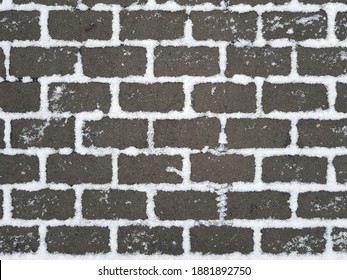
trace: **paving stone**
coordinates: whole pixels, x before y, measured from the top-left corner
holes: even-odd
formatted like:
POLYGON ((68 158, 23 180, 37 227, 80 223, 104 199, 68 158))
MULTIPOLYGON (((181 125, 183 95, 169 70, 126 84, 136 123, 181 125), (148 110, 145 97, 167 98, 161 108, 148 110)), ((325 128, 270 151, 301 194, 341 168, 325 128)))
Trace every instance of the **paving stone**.
POLYGON ((126 219, 131 220, 146 219, 147 217, 146 211, 147 197, 146 192, 115 190, 84 190, 82 197, 82 213, 84 218, 93 220, 100 219, 126 219))
POLYGON ((112 163, 111 156, 104 156, 82 155, 75 153, 68 155, 53 154, 47 158, 47 181, 50 183, 63 183, 71 185, 86 183, 103 184, 110 183, 112 178, 112 163))
POLYGON ((5 148, 4 136, 5 132, 5 123, 4 121, 0 119, 0 149, 5 148))
POLYGON ((131 11, 123 10, 120 14, 120 40, 144 40, 148 39, 159 40, 170 40, 182 38, 184 35, 184 30, 185 22, 188 17, 185 11, 169 12, 171 11, 143 11, 145 10, 131 11))
POLYGON ((23 253, 34 253, 38 251, 39 245, 39 237, 38 226, 30 227, 20 227, 6 226, 2 226, 0 229, 0 253, 4 254, 23 253))
POLYGON ((215 118, 203 118, 191 119, 169 120, 158 120, 154 122, 154 142, 156 147, 177 147, 181 148, 185 147, 190 148, 201 149, 207 146, 213 148, 219 146, 218 141, 221 128, 219 120, 215 118))
POLYGON ((120 227, 118 231, 118 253, 138 254, 142 254, 149 255, 158 254, 179 255, 183 254, 183 229, 178 227, 152 227, 152 228, 144 226, 128 226, 126 227, 120 227))
POLYGON ((119 5, 122 7, 126 7, 135 4, 144 4, 148 1, 146 0, 82 0, 83 4, 84 4, 91 7, 98 4, 107 4, 107 5, 111 4, 115 5, 119 5))
POLYGON ((37 156, 30 156, 18 154, 19 155, 8 155, 0 154, 0 184, 6 184, 25 183, 39 180, 39 162, 37 156))
POLYGON ((25 119, 13 120, 11 123, 11 143, 12 147, 17 148, 42 147, 62 148, 67 147, 73 148, 75 139, 74 133, 75 125, 75 121, 73 117, 68 119, 64 118, 65 119, 49 119, 45 120, 37 119, 25 119))
POLYGON ((212 11, 208 12, 202 11, 192 11, 189 18, 192 20, 193 28, 193 37, 197 40, 210 40, 234 42, 236 41, 245 40, 254 41, 256 37, 257 27, 257 12, 252 12, 240 13, 225 11, 212 11))
POLYGON ((347 218, 347 192, 337 192, 319 191, 317 192, 310 192, 300 193, 298 197, 298 208, 296 212, 298 217, 309 219, 317 218, 328 219, 347 218))
POLYGON ((318 84, 305 84, 301 83, 279 84, 273 84, 265 82, 263 86, 262 97, 262 106, 265 113, 269 113, 274 111, 287 112, 301 112, 320 110, 318 109, 325 110, 329 107, 327 96, 327 89, 324 85, 318 84))
POLYGON ((135 119, 131 120, 127 119, 112 119, 107 117, 97 121, 86 122, 83 131, 83 145, 89 147, 93 146, 98 147, 112 147, 122 149, 129 147, 144 148, 148 147, 147 139, 148 121, 141 119, 135 119))
POLYGON ((330 148, 337 147, 343 147, 347 146, 347 119, 335 120, 322 120, 309 119, 305 120, 299 120, 297 127, 299 135, 298 142, 299 147, 326 147, 330 148))
POLYGON ((260 230, 262 234, 261 245, 262 250, 264 253, 277 254, 319 254, 324 252, 326 245, 325 232, 325 228, 269 228, 260 230))
POLYGON ((12 1, 16 4, 27 4, 31 3, 47 5, 49 6, 60 5, 77 6, 77 0, 14 0, 12 1))
POLYGON ((263 168, 262 180, 267 183, 276 182, 294 182, 311 183, 326 184, 327 168, 328 163, 327 158, 323 158, 302 156, 293 156, 287 155, 285 156, 280 156, 268 157, 263 160, 262 170, 263 168))
POLYGON ((160 112, 165 113, 173 111, 182 111, 184 106, 185 96, 183 90, 183 83, 156 83, 150 84, 128 83, 120 83, 119 102, 120 106, 124 111, 131 112, 160 112))
POLYGON ((334 158, 333 163, 335 170, 336 174, 336 178, 337 182, 343 184, 347 182, 347 156, 338 156, 334 158))
MULTIPOLYGON (((79 83, 53 83, 49 85, 48 97, 49 107, 50 111, 57 113, 69 112, 73 113, 88 112, 99 110, 105 113, 109 111, 111 104, 111 97, 110 88, 108 84, 98 83, 89 83, 85 84, 79 83)), ((0 85, 0 91, 1 89, 1 83, 0 85)))
POLYGON ((0 11, 0 41, 28 40, 36 41, 40 39, 41 34, 39 22, 40 18, 40 13, 37 11, 16 11, 13 10, 9 11, 0 11))
POLYGON ((192 154, 190 158, 191 162, 191 180, 194 182, 200 182, 207 181, 221 184, 225 183, 229 183, 241 181, 246 182, 250 182, 254 180, 255 170, 255 164, 253 156, 229 155, 216 156, 211 154, 192 154))
POLYGON ((5 57, 4 53, 2 49, 0 49, 0 77, 4 77, 2 78, 6 77, 5 61, 5 57))
POLYGON ((290 121, 285 120, 267 119, 260 119, 228 119, 226 124, 225 131, 228 141, 227 147, 232 148, 240 149, 241 148, 282 148, 287 147, 290 143, 290 134, 289 134, 291 127, 290 121))
POLYGON ((340 40, 345 40, 347 37, 347 17, 346 19, 347 13, 345 12, 339 12, 336 14, 335 23, 335 29, 336 37, 340 40))
POLYGON ((336 87, 337 95, 335 105, 335 110, 339 112, 347 113, 347 84, 339 83, 337 83, 336 87))
POLYGON ((332 231, 331 236, 333 244, 333 251, 339 252, 343 252, 343 253, 347 252, 347 230, 346 228, 342 228, 334 227, 332 231))
POLYGON ((182 156, 154 155, 147 155, 129 156, 121 154, 118 160, 118 179, 120 184, 147 184, 152 183, 156 184, 165 183, 177 184, 182 182, 182 177, 174 171, 182 169, 182 156))
POLYGON ((248 228, 239 228, 227 226, 197 226, 190 229, 191 251, 194 252, 198 252, 204 254, 230 254, 235 252, 239 252, 243 254, 248 254, 252 252, 254 247, 253 234, 253 230, 248 228))
POLYGON ((74 207, 75 201, 75 194, 73 190, 53 190, 48 188, 37 191, 13 190, 11 194, 13 210, 12 211, 12 217, 16 219, 33 220, 37 219, 48 220, 56 219, 59 220, 65 220, 74 217, 75 211, 74 207))
POLYGON ((154 199, 155 205, 155 213, 159 219, 164 220, 186 220, 190 219, 197 220, 207 220, 218 219, 219 215, 217 205, 217 194, 208 192, 188 191, 180 191, 170 192, 158 191, 158 192, 154 199))
POLYGON ((40 84, 36 82, 28 83, 10 82, 4 82, 0 84, 0 110, 11 113, 15 113, 36 112, 40 109, 40 84))
POLYGON ((243 85, 239 84, 229 83, 205 83, 201 84, 194 85, 194 89, 191 94, 192 104, 193 109, 197 112, 229 113, 243 112, 244 113, 251 113, 256 111, 256 88, 254 84, 243 85))
POLYGON ((226 219, 278 219, 283 220, 291 218, 291 211, 289 203, 290 194, 285 192, 267 191, 263 191, 261 192, 231 192, 227 193, 226 219))
POLYGON ((110 230, 106 227, 77 227, 61 226, 53 227, 49 226, 47 229, 46 241, 47 247, 47 251, 50 253, 57 253, 75 255, 81 255, 89 253, 97 254, 101 254, 108 253, 110 250, 109 240, 110 234, 110 230))

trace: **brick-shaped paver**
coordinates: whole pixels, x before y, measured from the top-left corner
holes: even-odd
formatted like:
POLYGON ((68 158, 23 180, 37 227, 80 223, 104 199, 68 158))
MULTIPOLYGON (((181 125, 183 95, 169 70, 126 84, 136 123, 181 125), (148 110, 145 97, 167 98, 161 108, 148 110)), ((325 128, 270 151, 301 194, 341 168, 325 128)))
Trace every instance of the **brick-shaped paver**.
POLYGON ((282 148, 287 147, 290 143, 290 132, 291 126, 290 121, 285 120, 267 119, 228 119, 225 129, 225 132, 227 136, 228 142, 227 146, 231 148, 282 148))
POLYGON ((73 148, 75 139, 74 133, 75 131, 75 121, 73 117, 68 119, 64 118, 62 119, 49 119, 45 120, 37 119, 25 119, 13 120, 11 123, 11 143, 12 147, 17 148, 42 147, 62 148, 67 147, 73 148))
POLYGON ((346 19, 347 13, 345 12, 339 12, 336 14, 335 23, 335 29, 336 37, 340 40, 345 40, 347 37, 347 17, 346 19))
POLYGON ((217 200, 217 194, 209 192, 187 191, 179 191, 171 192, 159 191, 154 199, 155 205, 155 212, 159 219, 164 220, 186 220, 190 219, 197 220, 207 220, 218 219, 219 215, 218 213, 217 200))
POLYGON ((0 14, 0 41, 28 40, 34 41, 39 40, 41 35, 39 22, 40 20, 40 15, 39 11, 2 11, 0 14))
POLYGON ((1 118, 0 121, 0 149, 5 148, 4 136, 5 132, 5 123, 1 118))
POLYGON ((256 39, 257 23, 257 13, 255 12, 238 13, 225 11, 212 11, 208 12, 194 11, 190 15, 190 19, 192 20, 193 28, 193 37, 197 40, 209 40, 235 42, 235 41, 246 40, 252 41, 256 39))
POLYGON ((206 181, 223 184, 224 183, 229 183, 241 181, 246 182, 250 182, 254 180, 255 170, 255 161, 253 156, 229 155, 225 155, 217 156, 210 154, 192 154, 190 160, 191 158, 191 180, 194 182, 202 182, 206 181))
POLYGON ((281 39, 286 38, 291 40, 300 41, 310 39, 324 39, 327 35, 327 14, 323 11, 311 13, 297 12, 276 12, 267 12, 262 15, 263 27, 263 35, 266 40, 281 39))
POLYGON ((265 47, 236 47, 231 45, 227 47, 227 65, 225 73, 226 77, 231 77, 235 75, 245 75, 255 77, 255 76, 266 77, 273 75, 288 75, 291 70, 290 58, 291 54, 291 48, 272 48, 267 46, 265 47))
POLYGON ((14 189, 11 194, 13 211, 12 209, 12 217, 16 219, 34 220, 36 219, 49 220, 54 219, 61 220, 65 220, 74 217, 75 211, 74 207, 75 201, 75 194, 73 190, 59 190, 45 189, 37 191, 32 191, 18 190, 14 189))
POLYGON ((337 192, 321 191, 316 192, 310 192, 300 193, 298 197, 298 207, 296 212, 298 217, 309 219, 315 218, 330 219, 343 218, 347 218, 347 192, 337 192))
POLYGON ((146 57, 146 49, 141 47, 135 47, 126 46, 122 47, 115 47, 93 48, 81 48, 81 52, 84 74, 89 77, 123 77, 140 75, 144 75, 146 71, 147 58, 146 57))
POLYGON ((289 203, 290 194, 285 192, 267 191, 261 192, 231 192, 227 193, 226 219, 279 219, 283 220, 291 218, 291 211, 289 203))
POLYGON ((111 156, 104 156, 82 155, 75 153, 68 155, 53 154, 47 158, 47 181, 53 183, 64 183, 70 185, 87 183, 102 184, 110 183, 112 179, 112 161, 111 156))
POLYGON ((45 76, 74 74, 74 66, 77 61, 77 48, 67 47, 42 48, 38 47, 28 47, 26 48, 11 48, 10 57, 10 74, 19 77, 24 77, 29 76, 33 78, 37 78, 45 76))
POLYGON ((111 39, 112 35, 112 13, 104 11, 93 11, 89 10, 85 11, 67 11, 51 11, 49 14, 48 27, 50 36, 54 39, 62 40, 79 41, 85 41, 89 39, 102 40, 107 40, 111 39))
POLYGON ((156 83, 150 84, 128 83, 121 83, 119 93, 119 103, 122 110, 129 112, 157 112, 166 113, 172 111, 182 111, 184 106, 185 98, 183 87, 183 83, 156 83))
MULTIPOLYGON (((111 99, 110 86, 105 83, 53 83, 49 85, 48 95, 49 109, 52 112, 57 113, 72 112, 70 113, 91 112, 97 110, 99 110, 105 113, 109 111, 111 104, 111 99)), ((1 83, 0 86, 1 89, 1 83)))
POLYGON ((14 113, 37 112, 40 108, 40 84, 36 82, 28 83, 8 82, 0 83, 0 109, 5 112, 14 113))
POLYGON ((145 184, 152 183, 156 184, 165 183, 177 184, 182 182, 182 177, 176 171, 180 172, 182 169, 182 157, 177 155, 172 156, 166 155, 145 155, 141 154, 137 156, 130 156, 121 154, 118 159, 118 179, 120 184, 145 184))
POLYGON ((333 120, 324 120, 308 119, 306 120, 299 120, 297 126, 299 135, 298 142, 299 147, 326 147, 330 148, 337 147, 347 147, 347 119, 333 120))
POLYGON ((44 0, 14 0, 12 1, 16 4, 28 4, 32 3, 46 5, 51 6, 62 5, 73 6, 77 6, 77 0, 54 0, 50 1, 44 0))
POLYGON ((146 0, 82 0, 82 3, 90 7, 91 7, 98 4, 105 4, 110 5, 108 4, 115 5, 120 5, 121 7, 125 7, 130 6, 134 4, 144 4, 148 1, 146 0))
POLYGON ((268 157, 264 159, 262 167, 263 171, 262 176, 262 180, 267 183, 276 182, 294 182, 311 183, 326 184, 327 168, 328 163, 327 158, 323 158, 303 156, 293 156, 287 155, 285 156, 280 156, 268 157))
POLYGON ((335 227, 332 231, 331 236, 333 244, 333 251, 346 253, 347 251, 347 228, 343 228, 335 227))
POLYGON ((231 83, 204 83, 195 85, 191 95, 192 108, 197 112, 229 113, 234 113, 238 112, 247 113, 251 113, 256 111, 256 86, 252 83, 246 85, 231 83))
POLYGON ((190 233, 191 249, 192 252, 198 252, 204 254, 229 254, 237 252, 244 254, 248 254, 252 252, 254 244, 253 237, 253 230, 248 228, 241 228, 226 226, 197 226, 190 229, 190 233))
POLYGON ((284 84, 274 84, 265 82, 263 86, 262 95, 262 107, 265 113, 269 113, 274 111, 287 112, 302 112, 320 110, 325 110, 329 108, 327 94, 327 89, 324 85, 318 84, 288 83, 284 84))
POLYGON ((5 57, 4 53, 2 49, 0 49, 0 77, 4 77, 3 78, 6 76, 5 61, 5 57))
POLYGON ((103 118, 102 120, 86 122, 84 126, 83 133, 83 145, 89 147, 93 146, 96 147, 112 147, 122 149, 130 147, 144 148, 148 146, 147 139, 148 121, 143 119, 135 119, 131 120, 125 119, 119 119, 103 118))
POLYGON ((120 253, 136 254, 140 254, 151 255, 156 254, 179 255, 183 254, 183 229, 179 227, 158 227, 136 226, 128 226, 124 227, 120 227, 118 230, 118 247, 117 251, 120 253))
POLYGON ((335 105, 335 110, 339 112, 347 113, 347 84, 341 83, 337 83, 336 85, 336 89, 337 95, 335 105))
POLYGON ((347 155, 343 155, 345 156, 339 156, 335 157, 333 161, 333 165, 335 169, 336 174, 336 178, 337 182, 343 184, 347 182, 347 155))
POLYGON ((4 254, 23 253, 34 253, 38 251, 39 246, 40 242, 39 237, 38 226, 28 227, 4 226, 0 227, 0 253, 4 254))
POLYGON ((213 48, 205 47, 179 47, 169 46, 167 47, 157 47, 154 52, 155 59, 154 62, 154 75, 158 77, 165 76, 182 76, 186 75, 191 76, 212 76, 217 74, 220 72, 219 63, 219 53, 218 48, 214 47, 213 48))
POLYGON ((262 235, 261 240, 261 248, 264 253, 275 254, 319 254, 324 252, 326 245, 325 228, 288 228, 269 228, 261 230, 262 235))
POLYGON ((102 254, 106 253, 110 251, 109 239, 110 235, 110 230, 106 227, 78 227, 62 226, 52 227, 47 227, 47 232, 45 240, 47 247, 47 251, 50 253, 55 253, 75 255, 81 255, 89 253, 98 254, 102 254))
POLYGON ((16 155, 8 155, 0 154, 0 184, 5 184, 26 183, 40 180, 39 179, 39 159, 35 156, 29 156, 20 154, 16 155))
POLYGON ((131 220, 146 219, 147 217, 146 211, 147 199, 146 193, 137 191, 109 190, 84 190, 82 197, 82 212, 84 218, 93 220, 100 219, 126 219, 131 220))
POLYGON ((131 11, 123 10, 120 14, 120 40, 144 40, 148 39, 157 40, 171 40, 181 38, 184 36, 184 30, 185 22, 188 18, 187 14, 183 11, 172 12, 166 11, 145 11, 141 10, 137 11, 131 11))
POLYGON ((158 120, 154 122, 154 143, 156 147, 177 147, 181 148, 185 147, 195 149, 201 149, 207 146, 213 148, 218 147, 219 136, 221 127, 219 120, 216 118, 209 118, 201 117, 203 118, 172 120, 158 120))

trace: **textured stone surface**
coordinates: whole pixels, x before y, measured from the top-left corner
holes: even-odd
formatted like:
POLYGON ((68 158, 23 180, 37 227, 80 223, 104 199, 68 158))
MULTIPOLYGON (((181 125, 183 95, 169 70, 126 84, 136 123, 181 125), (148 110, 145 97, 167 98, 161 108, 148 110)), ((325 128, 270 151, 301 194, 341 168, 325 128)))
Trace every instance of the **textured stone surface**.
POLYGON ((0 229, 0 253, 4 254, 21 253, 34 253, 38 250, 39 246, 39 234, 37 226, 31 227, 20 227, 6 226, 2 226, 0 229))

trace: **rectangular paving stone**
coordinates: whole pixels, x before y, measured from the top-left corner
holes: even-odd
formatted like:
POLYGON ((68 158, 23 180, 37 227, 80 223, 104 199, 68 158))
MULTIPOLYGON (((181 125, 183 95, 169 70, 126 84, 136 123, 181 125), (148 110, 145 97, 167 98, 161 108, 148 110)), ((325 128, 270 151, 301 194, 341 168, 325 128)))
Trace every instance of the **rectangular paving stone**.
POLYGON ((182 157, 177 155, 176 156, 160 155, 146 155, 130 156, 121 154, 118 159, 118 179, 120 184, 147 184, 152 183, 156 184, 165 183, 177 184, 182 182, 182 177, 176 173, 176 168, 178 171, 182 170, 182 157))
POLYGON ((37 219, 46 220, 50 220, 54 219, 61 220, 65 220, 74 217, 75 211, 74 207, 75 201, 75 192, 72 190, 53 190, 48 188, 37 191, 13 190, 11 193, 13 210, 12 211, 12 217, 16 219, 33 220, 37 219))
POLYGON ((126 7, 135 4, 144 4, 148 1, 146 0, 82 0, 82 3, 90 7, 91 7, 98 4, 116 5, 120 5, 122 7, 126 7))
POLYGON ((77 61, 77 48, 67 47, 42 48, 38 47, 27 47, 25 48, 11 48, 10 57, 10 74, 17 77, 22 77, 29 76, 32 78, 37 78, 45 76, 74 74, 74 66, 77 61))
POLYGON ((151 255, 156 254, 179 255, 183 254, 183 239, 182 235, 183 233, 183 229, 179 227, 157 227, 135 226, 129 226, 125 227, 120 227, 118 230, 118 247, 117 251, 121 254, 138 254, 151 255))
POLYGON ((333 244, 333 251, 337 252, 341 252, 343 253, 347 252, 347 228, 344 228, 334 227, 332 231, 331 236, 333 244))
POLYGON ((300 41, 310 39, 322 39, 326 38, 327 34, 327 14, 323 11, 310 13, 304 12, 276 12, 266 12, 262 14, 263 26, 263 37, 267 40, 279 39, 286 38, 291 40, 300 41))
POLYGON ((296 212, 297 216, 303 218, 310 219, 317 218, 326 219, 330 219, 347 218, 347 192, 337 192, 319 191, 317 192, 310 192, 300 193, 298 197, 298 208, 296 212))
POLYGON ((3 78, 6 76, 5 61, 5 57, 4 53, 2 49, 0 49, 0 77, 4 77, 3 78))
POLYGON ((305 120, 299 120, 297 126, 299 135, 298 142, 299 147, 326 147, 330 148, 337 147, 343 147, 347 146, 347 119, 335 120, 322 120, 309 119, 305 120))
POLYGON ((347 113, 347 84, 339 83, 336 84, 336 89, 337 95, 335 105, 335 110, 339 112, 347 113))
POLYGON ((205 47, 187 47, 181 46, 179 47, 169 46, 167 47, 157 47, 154 52, 155 59, 154 60, 154 74, 156 77, 167 76, 182 76, 186 75, 191 76, 212 76, 217 74, 220 72, 219 65, 219 53, 218 48, 214 47, 213 48, 205 47))
MULTIPOLYGON (((105 113, 109 111, 111 104, 111 100, 110 85, 103 83, 84 83, 86 84, 78 83, 53 83, 49 85, 48 96, 49 110, 56 113, 71 112, 71 113, 88 112, 99 110, 105 113)), ((0 88, 1 90, 1 83, 0 88)))
POLYGON ((85 41, 89 39, 102 40, 109 40, 112 36, 112 13, 107 11, 90 11, 92 10, 81 11, 77 10, 71 11, 62 10, 64 11, 49 11, 48 27, 50 36, 54 39, 70 41, 85 41))
POLYGON ((225 73, 226 77, 231 77, 238 74, 247 75, 253 77, 258 76, 263 77, 267 77, 273 75, 287 75, 290 73, 291 69, 290 59, 291 55, 291 48, 272 48, 267 46, 265 47, 241 47, 227 46, 227 65, 225 73))
POLYGON ((335 31, 336 37, 340 40, 345 40, 347 37, 347 13, 345 12, 339 12, 336 14, 335 23, 335 31))
POLYGON ((257 27, 257 13, 252 11, 253 12, 240 13, 225 11, 194 11, 190 13, 190 19, 192 20, 193 28, 193 36, 195 40, 210 40, 234 42, 244 40, 254 41, 256 37, 257 27))
POLYGON ((9 11, 0 11, 0 41, 28 40, 33 40, 31 41, 39 40, 41 35, 40 27, 39 23, 40 19, 40 15, 39 11, 18 11, 13 10, 9 11))
POLYGON ((40 84, 36 82, 29 83, 11 82, 2 82, 0 85, 0 110, 11 113, 16 113, 35 112, 40 109, 40 84))
POLYGON ((146 49, 141 47, 123 46, 118 47, 90 48, 81 47, 81 52, 83 68, 85 75, 92 78, 99 77, 124 77, 138 75, 144 75, 146 71, 146 66, 147 62, 146 55, 146 49))
POLYGON ((327 181, 327 167, 328 163, 327 158, 312 157, 304 156, 296 156, 286 155, 284 156, 277 156, 264 158, 262 166, 263 171, 262 176, 262 180, 267 183, 276 182, 293 182, 312 183, 325 184, 327 181))
POLYGON ((1 189, 0 194, 0 218, 3 218, 3 206, 4 208, 3 203, 3 199, 4 201, 3 196, 3 192, 1 189))
POLYGON ((226 124, 225 131, 227 137, 228 143, 225 145, 230 148, 234 148, 238 149, 243 148, 282 148, 287 147, 290 143, 290 134, 291 126, 290 121, 285 120, 267 119, 263 119, 228 119, 226 124))
POLYGON ((155 209, 155 213, 160 220, 186 220, 190 219, 197 220, 207 220, 218 219, 217 194, 209 192, 189 191, 176 191, 172 192, 158 191, 156 196, 154 197, 155 209))
POLYGON ((5 130, 5 123, 1 118, 0 121, 0 149, 5 148, 4 136, 5 130))
POLYGON ((122 219, 135 220, 147 218, 146 210, 147 196, 145 192, 116 190, 84 190, 82 197, 82 213, 84 218, 92 220, 103 219, 111 220, 122 219))
POLYGON ((262 108, 265 113, 269 113, 274 111, 287 112, 301 112, 319 110, 317 109, 325 110, 329 108, 327 96, 327 89, 324 85, 318 84, 291 83, 281 84, 273 84, 265 82, 263 86, 262 97, 262 108))
POLYGON ((345 156, 339 156, 335 157, 333 161, 333 165, 335 169, 336 174, 336 178, 337 182, 343 184, 347 182, 347 155, 343 155, 345 156))
POLYGON ((101 184, 111 183, 112 177, 112 163, 111 156, 104 156, 82 155, 75 153, 68 155, 53 154, 49 156, 47 160, 47 181, 50 183, 63 183, 71 185, 86 183, 101 184))
POLYGON ((285 192, 267 191, 260 192, 227 192, 226 219, 247 219, 251 220, 256 219, 276 219, 285 220, 291 218, 291 211, 289 203, 290 194, 285 192))
POLYGON ((165 113, 173 111, 182 111, 184 106, 185 96, 183 90, 183 83, 155 83, 151 84, 129 83, 121 83, 119 93, 119 103, 122 110, 130 112, 160 112, 165 113))
POLYGON ((0 229, 0 253, 4 254, 23 253, 34 253, 38 251, 39 245, 39 237, 38 226, 28 227, 1 226, 0 229))
POLYGON ((298 65, 298 74, 302 76, 310 75, 315 76, 331 76, 336 77, 347 73, 347 52, 345 48, 310 48, 298 47, 297 49, 298 65))
POLYGON ((90 253, 97 254, 101 254, 108 253, 110 250, 109 240, 110 236, 110 230, 106 227, 77 227, 61 226, 53 227, 49 226, 47 229, 47 234, 45 239, 47 247, 47 251, 50 253, 57 253, 73 255, 82 255, 90 253))
POLYGON ((75 122, 74 118, 64 118, 60 119, 49 119, 45 120, 39 119, 19 119, 11 121, 11 143, 12 147, 17 148, 42 147, 61 148, 68 147, 73 148, 75 139, 75 122))
POLYGON ((16 4, 26 4, 33 3, 45 5, 51 6, 58 5, 64 5, 73 6, 77 6, 77 0, 14 0, 12 1, 16 4))
POLYGON ((202 118, 191 119, 169 120, 158 120, 154 122, 154 143, 156 147, 177 147, 181 148, 185 147, 190 148, 201 149, 208 145, 211 148, 218 147, 219 136, 221 128, 220 121, 216 118, 210 118, 200 117, 202 118))
POLYGON ((148 146, 147 139, 148 121, 143 119, 113 119, 106 117, 100 120, 94 121, 86 122, 83 129, 83 145, 87 147, 112 147, 122 149, 129 148, 127 147, 145 148, 148 146))
POLYGON ((194 182, 201 182, 206 181, 223 184, 241 181, 246 182, 250 182, 254 180, 255 170, 255 164, 253 156, 247 156, 247 157, 239 155, 224 155, 218 156, 205 153, 207 154, 193 154, 190 156, 191 166, 191 180, 194 182))
POLYGON ((188 17, 185 11, 178 11, 174 12, 166 11, 147 11, 141 10, 131 11, 123 10, 120 14, 120 40, 144 40, 148 39, 157 40, 172 40, 182 38, 184 35, 184 30, 185 22, 188 17))
POLYGON ((26 183, 39 180, 39 159, 35 156, 19 155, 8 155, 0 154, 0 184, 9 184, 22 183, 26 183))
POLYGON ((197 112, 229 113, 243 112, 244 113, 251 113, 256 111, 256 88, 253 83, 245 85, 238 84, 232 83, 226 82, 228 83, 208 83, 198 84, 194 86, 194 89, 191 94, 192 104, 193 109, 197 112))
POLYGON ((253 234, 253 230, 248 228, 239 228, 227 226, 196 226, 190 229, 191 251, 200 253, 205 254, 231 254, 237 252, 244 254, 248 254, 252 252, 254 247, 253 234))
POLYGON ((320 227, 318 228, 269 228, 260 230, 262 234, 261 243, 261 248, 264 253, 277 254, 319 254, 324 252, 326 245, 325 232, 325 228, 320 227))

